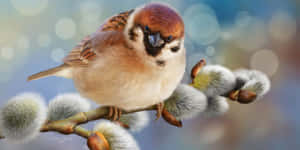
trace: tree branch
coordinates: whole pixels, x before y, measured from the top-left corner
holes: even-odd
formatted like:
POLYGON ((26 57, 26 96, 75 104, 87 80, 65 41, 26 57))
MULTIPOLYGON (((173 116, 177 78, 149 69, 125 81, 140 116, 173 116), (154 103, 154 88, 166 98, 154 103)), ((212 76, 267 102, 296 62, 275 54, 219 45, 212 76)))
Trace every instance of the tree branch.
MULTIPOLYGON (((43 132, 47 132, 51 131, 58 132, 64 134, 76 134, 83 137, 88 137, 91 133, 87 131, 84 130, 84 128, 78 126, 78 125, 86 123, 90 121, 92 121, 102 119, 106 119, 107 114, 108 116, 109 111, 108 107, 99 107, 99 108, 86 112, 82 112, 64 120, 55 121, 51 122, 46 122, 42 127, 40 131, 43 132)), ((156 110, 156 105, 154 105, 149 107, 141 109, 126 111, 123 110, 122 114, 127 114, 142 111, 147 111, 156 110)), ((170 122, 165 119, 168 123, 170 122)))
MULTIPOLYGON (((96 132, 90 131, 79 125, 83 124, 100 119, 108 119, 107 117, 109 114, 109 107, 99 107, 99 108, 86 112, 82 112, 63 120, 53 121, 48 121, 44 123, 39 132, 57 132, 63 134, 74 134, 87 139, 88 147, 92 150, 108 150, 109 146, 105 138, 101 134, 96 132)), ((252 92, 238 89, 234 89, 226 94, 222 95, 223 96, 234 101, 238 101, 241 103, 248 103, 252 101, 256 96, 256 94, 252 92)), ((178 127, 182 127, 182 123, 175 118, 172 114, 163 108, 162 115, 165 121, 170 124, 178 127)), ((200 71, 202 67, 204 67, 206 63, 204 59, 202 59, 194 66, 191 72, 191 75, 192 81, 200 71)), ((157 104, 146 108, 127 111, 123 110, 121 114, 126 114, 138 112, 143 111, 148 111, 157 110, 157 104)), ((5 137, 0 135, 0 139, 4 139, 5 137)), ((122 126, 122 122, 118 123, 122 126)), ((128 129, 128 127, 123 126, 128 129)))
MULTIPOLYGON (((109 112, 109 108, 107 107, 99 107, 99 108, 86 112, 82 112, 63 120, 54 121, 50 122, 49 121, 45 122, 43 126, 41 127, 40 132, 57 132, 63 134, 75 134, 84 138, 88 138, 92 135, 92 131, 90 131, 80 126, 79 125, 87 123, 91 121, 102 119, 107 119, 108 114, 109 112)), ((233 89, 235 90, 233 90, 227 94, 223 95, 223 96, 228 98, 234 101, 242 97, 243 98, 248 100, 251 99, 256 96, 255 93, 249 93, 248 91, 244 91, 233 89)), ((181 121, 176 120, 176 118, 166 110, 164 109, 162 113, 162 115, 165 121, 170 124, 178 127, 182 127, 182 125, 181 121)), ((191 76, 193 80, 202 68, 206 65, 206 61, 202 58, 193 68, 191 72, 191 76)), ((156 110, 158 106, 155 105, 145 108, 127 111, 123 110, 121 114, 126 114, 143 111, 149 111, 156 110)), ((0 139, 3 139, 4 137, 0 135, 0 139)))

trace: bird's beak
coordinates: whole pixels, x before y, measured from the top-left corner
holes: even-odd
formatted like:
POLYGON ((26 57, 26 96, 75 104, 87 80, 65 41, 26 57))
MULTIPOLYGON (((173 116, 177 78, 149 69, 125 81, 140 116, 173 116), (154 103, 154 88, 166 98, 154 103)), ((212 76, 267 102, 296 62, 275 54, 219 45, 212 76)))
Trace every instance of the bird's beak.
POLYGON ((153 47, 160 47, 164 42, 161 38, 160 33, 154 33, 156 34, 152 34, 148 36, 149 42, 152 46, 153 47))

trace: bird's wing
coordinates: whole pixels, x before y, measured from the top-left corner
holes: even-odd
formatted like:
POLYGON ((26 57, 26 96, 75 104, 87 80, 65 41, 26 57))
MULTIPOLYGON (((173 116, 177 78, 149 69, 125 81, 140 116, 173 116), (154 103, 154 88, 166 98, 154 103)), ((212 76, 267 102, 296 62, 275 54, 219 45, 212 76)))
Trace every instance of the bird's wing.
POLYGON ((64 63, 67 64, 74 66, 83 66, 87 65, 89 60, 96 56, 95 51, 94 53, 91 49, 91 37, 89 36, 87 36, 77 45, 73 48, 70 52, 63 60, 64 63))
POLYGON ((78 45, 73 48, 70 52, 63 60, 64 63, 67 64, 74 66, 86 66, 92 59, 96 57, 96 51, 99 49, 95 48, 95 43, 98 43, 96 44, 100 49, 99 44, 103 49, 105 45, 106 46, 112 45, 116 43, 120 42, 121 37, 120 34, 124 29, 128 19, 133 10, 128 10, 130 11, 123 12, 110 18, 102 25, 100 27, 96 32, 96 33, 90 36, 85 37, 78 45))
POLYGON ((105 22, 100 28, 101 31, 118 31, 122 32, 124 30, 125 26, 127 23, 127 21, 129 17, 132 13, 134 11, 133 9, 128 11, 122 12, 110 18, 106 21, 105 22))

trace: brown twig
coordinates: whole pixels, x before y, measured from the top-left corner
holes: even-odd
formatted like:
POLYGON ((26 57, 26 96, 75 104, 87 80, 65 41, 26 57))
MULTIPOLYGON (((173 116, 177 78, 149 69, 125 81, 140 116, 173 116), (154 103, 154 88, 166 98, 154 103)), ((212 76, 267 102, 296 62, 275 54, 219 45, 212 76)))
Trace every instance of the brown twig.
MULTIPOLYGON (((92 121, 102 119, 106 119, 107 116, 109 112, 109 108, 107 107, 99 107, 99 108, 86 112, 82 112, 63 120, 54 121, 50 122, 50 121, 45 122, 43 126, 41 127, 40 132, 57 132, 59 133, 68 135, 69 134, 74 134, 84 138, 87 139, 88 143, 88 147, 92 150, 109 150, 109 146, 107 147, 106 141, 104 136, 101 136, 101 133, 96 134, 95 132, 87 130, 79 125, 92 121)), ((146 108, 127 111, 123 111, 122 114, 126 114, 138 112, 143 111, 147 111, 156 110, 157 107, 158 106, 154 105, 146 108)), ((172 125, 177 126, 181 126, 181 121, 180 124, 176 123, 175 117, 170 114, 167 115, 162 116, 165 120, 165 121, 172 125)), ((0 135, 0 139, 2 139, 6 137, 0 135)), ((164 114, 166 114, 166 110, 164 108, 164 114)))
MULTIPOLYGON (((92 133, 88 133, 88 131, 84 131, 82 127, 80 129, 78 125, 86 123, 90 121, 92 121, 102 119, 106 119, 107 114, 108 116, 109 111, 107 107, 99 107, 99 108, 86 112, 79 113, 71 117, 64 120, 55 121, 51 122, 46 122, 42 127, 40 131, 43 132, 47 132, 51 131, 58 132, 64 134, 75 134, 79 135, 83 137, 87 137, 92 133)), ((141 109, 127 111, 123 111, 122 114, 126 114, 131 113, 142 111, 156 110, 156 105, 154 105, 149 107, 141 109)), ((173 120, 171 123, 169 118, 167 117, 171 117, 170 115, 166 117, 162 117, 166 120, 165 121, 172 125, 174 125, 173 120)))
POLYGON ((257 95, 255 92, 246 90, 234 90, 225 95, 224 96, 229 98, 230 100, 240 102, 238 103, 244 104, 248 104, 252 102, 256 99, 257 95))
POLYGON ((169 112, 165 109, 162 110, 162 115, 165 120, 169 123, 177 127, 182 127, 182 121, 178 120, 169 112))
POLYGON ((90 136, 87 141, 87 144, 90 150, 109 150, 110 148, 109 144, 108 143, 108 142, 103 135, 104 134, 98 133, 100 132, 96 132, 90 136))
MULTIPOLYGON (((90 150, 109 150, 109 146, 107 141, 101 133, 90 131, 80 126, 82 124, 89 123, 87 122, 102 119, 106 119, 109 114, 109 107, 99 107, 99 108, 86 112, 82 112, 63 120, 49 122, 49 121, 45 122, 43 126, 41 127, 40 132, 57 132, 63 134, 75 134, 86 139, 87 139, 87 143, 90 150)), ((253 101, 256 97, 256 93, 249 91, 237 89, 232 91, 227 94, 223 95, 234 101, 237 101, 241 103, 249 103, 253 101)), ((170 124, 178 127, 182 127, 182 122, 178 120, 170 113, 166 109, 162 109, 162 115, 165 121, 170 124)), ((191 72, 192 81, 207 62, 203 58, 194 66, 191 72)), ((127 111, 122 110, 121 114, 127 114, 136 112, 145 111, 157 110, 157 104, 146 108, 127 111)), ((131 128, 125 124, 121 122, 116 122, 125 128, 131 128)), ((6 138, 0 135, 0 139, 6 138)))
MULTIPOLYGON (((55 121, 51 122, 47 122, 41 127, 41 132, 47 132, 51 131, 58 132, 64 134, 75 134, 82 137, 88 139, 88 145, 91 150, 105 150, 110 148, 103 146, 103 140, 105 146, 105 142, 102 138, 100 134, 96 134, 81 127, 79 125, 92 121, 102 119, 106 119, 109 113, 109 107, 99 107, 99 108, 86 112, 82 112, 64 120, 55 121)), ((232 100, 237 101, 241 103, 250 103, 256 98, 256 94, 250 91, 240 90, 234 90, 222 96, 227 97, 232 100)), ((170 124, 178 127, 182 127, 182 122, 177 120, 176 118, 165 109, 163 109, 162 114, 165 121, 170 124)), ((192 68, 191 76, 193 80, 206 63, 204 59, 202 59, 192 68)), ((158 106, 154 105, 146 108, 127 111, 122 110, 122 114, 127 114, 142 111, 147 111, 156 110, 158 106)))
POLYGON ((191 71, 191 77, 193 80, 200 71, 206 64, 206 63, 205 59, 201 59, 196 65, 195 64, 191 71))

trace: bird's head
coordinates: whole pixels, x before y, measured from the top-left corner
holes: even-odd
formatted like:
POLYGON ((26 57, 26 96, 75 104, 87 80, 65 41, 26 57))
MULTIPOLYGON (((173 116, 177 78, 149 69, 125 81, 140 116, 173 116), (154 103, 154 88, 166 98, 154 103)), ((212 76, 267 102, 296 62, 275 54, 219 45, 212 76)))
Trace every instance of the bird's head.
POLYGON ((129 44, 136 50, 141 54, 148 58, 146 60, 155 61, 156 65, 164 66, 170 59, 174 59, 180 56, 185 55, 184 48, 184 24, 182 19, 178 13, 173 9, 163 4, 155 3, 151 3, 136 9, 134 11, 130 16, 124 32, 129 44))

